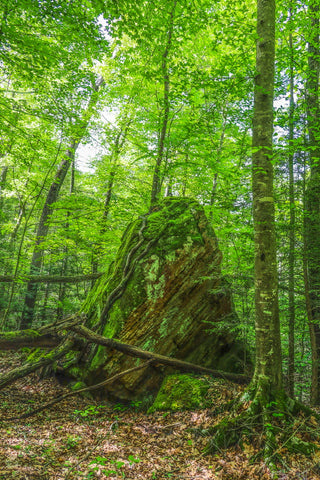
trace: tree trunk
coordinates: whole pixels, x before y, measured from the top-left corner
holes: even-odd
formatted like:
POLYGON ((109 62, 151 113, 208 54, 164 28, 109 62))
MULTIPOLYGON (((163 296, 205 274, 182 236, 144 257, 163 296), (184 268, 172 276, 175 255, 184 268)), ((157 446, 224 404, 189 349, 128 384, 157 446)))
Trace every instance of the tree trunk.
MULTIPOLYGON (((207 451, 212 452, 222 447, 227 447, 238 442, 242 435, 248 436, 250 441, 259 427, 264 458, 270 468, 277 469, 275 464, 279 442, 277 434, 282 428, 274 422, 282 418, 284 432, 293 415, 305 409, 285 395, 282 384, 282 372, 280 330, 278 299, 278 277, 277 272, 272 159, 274 69, 275 49, 275 0, 257 0, 257 38, 255 90, 254 95, 252 177, 255 256, 254 264, 255 270, 255 310, 256 356, 254 375, 246 393, 242 395, 235 408, 241 413, 232 418, 225 419, 213 427, 214 436, 208 446, 207 451)), ((299 441, 293 432, 287 430, 285 436, 281 440, 289 450, 297 448, 299 441)), ((310 453, 314 447, 307 445, 305 452, 310 453)))
MULTIPOLYGON (((58 320, 63 318, 64 308, 63 310, 63 305, 66 295, 68 284, 64 282, 64 283, 60 284, 59 287, 58 300, 58 304, 56 312, 56 317, 58 320)), ((60 273, 61 276, 65 276, 67 274, 69 261, 68 254, 68 246, 65 246, 64 249, 64 259, 63 257, 60 273)), ((69 191, 70 196, 74 192, 75 178, 75 162, 73 161, 71 165, 71 177, 69 191)), ((70 212, 68 211, 66 215, 67 219, 65 226, 65 232, 67 233, 69 229, 69 222, 70 212)))
POLYGON ((308 70, 307 93, 307 118, 309 142, 310 176, 307 184, 305 206, 305 256, 307 281, 305 285, 307 290, 306 295, 309 306, 309 326, 311 338, 312 354, 312 376, 311 399, 312 404, 320 404, 320 287, 320 192, 320 154, 319 131, 320 124, 319 119, 319 68, 320 64, 319 57, 319 6, 317 2, 311 2, 309 6, 309 12, 311 20, 311 24, 310 28, 311 36, 308 46, 308 70))
MULTIPOLYGON (((99 261, 103 251, 103 237, 107 230, 108 217, 110 212, 112 195, 113 193, 114 183, 118 169, 118 164, 120 156, 126 141, 131 122, 128 110, 129 110, 130 102, 129 100, 123 120, 115 139, 110 156, 110 170, 106 188, 106 192, 102 217, 101 219, 99 232, 101 239, 93 245, 92 272, 94 274, 98 273, 99 261)), ((91 285, 94 286, 94 280, 91 285)))
MULTIPOLYGON (((52 213, 52 204, 57 201, 60 190, 69 169, 70 164, 74 159, 75 152, 79 142, 72 141, 65 154, 65 157, 62 161, 55 176, 54 180, 49 189, 42 211, 37 230, 35 245, 30 266, 30 275, 40 275, 43 257, 43 251, 41 246, 47 235, 49 228, 49 220, 52 213)), ((32 325, 37 294, 38 289, 37 284, 31 281, 27 285, 26 294, 20 328, 25 329, 30 328, 32 325)))
MULTIPOLYGON (((294 292, 295 284, 295 206, 294 183, 294 113, 295 109, 294 94, 294 61, 293 38, 291 31, 290 33, 289 39, 290 53, 290 96, 289 119, 289 154, 288 158, 289 178, 289 191, 290 213, 289 236, 289 317, 288 321, 289 333, 288 378, 288 394, 292 397, 294 396, 295 378, 294 380, 295 372, 295 296, 294 292)), ((292 12, 290 8, 289 16, 290 14, 289 21, 292 22, 292 12)))
POLYGON ((282 373, 278 300, 278 284, 274 209, 272 156, 274 71, 275 47, 275 0, 257 0, 257 34, 256 69, 254 103, 253 134, 252 182, 255 256, 254 264, 255 272, 255 316, 256 338, 256 362, 253 383, 254 388, 258 390, 261 388, 265 391, 276 392, 282 390, 282 373))
MULTIPOLYGON (((4 166, 1 170, 0 181, 0 216, 1 214, 2 216, 3 202, 3 190, 5 187, 7 174, 8 170, 8 166, 4 166)), ((1 216, 0 217, 1 220, 1 216)))
MULTIPOLYGON (((93 88, 92 94, 87 108, 83 114, 75 128, 75 132, 74 136, 71 140, 62 160, 52 183, 50 187, 44 204, 39 222, 36 237, 35 244, 30 267, 30 275, 39 275, 41 270, 43 255, 43 251, 41 246, 47 235, 49 228, 49 222, 52 211, 52 206, 57 200, 62 185, 65 179, 71 163, 74 159, 76 151, 85 133, 99 98, 98 93, 100 88, 104 80, 100 77, 96 82, 93 88)), ((32 282, 28 282, 21 323, 20 326, 22 330, 32 326, 37 293, 37 284, 32 282)))
MULTIPOLYGON (((0 181, 0 222, 2 223, 5 217, 4 213, 3 212, 3 203, 4 205, 3 196, 3 190, 5 187, 8 168, 9 167, 5 166, 1 168, 0 181)), ((5 303, 6 291, 6 286, 4 285, 0 285, 0 314, 2 313, 3 307, 5 303)), ((0 240, 2 244, 3 242, 2 240, 3 236, 0 232, 0 240)), ((0 258, 1 260, 2 252, 0 252, 0 258)), ((5 259, 4 262, 6 262, 5 259)), ((3 262, 2 260, 1 263, 3 262)))
POLYGON ((161 66, 163 78, 163 113, 161 121, 161 128, 159 137, 157 154, 152 183, 151 200, 151 205, 155 204, 159 201, 159 197, 161 188, 161 168, 165 147, 165 141, 167 133, 168 123, 169 119, 170 105, 169 95, 170 91, 170 75, 169 71, 168 58, 172 43, 172 36, 174 25, 174 17, 177 0, 174 0, 173 6, 169 16, 169 23, 167 35, 167 41, 164 52, 162 56, 162 64, 161 66))

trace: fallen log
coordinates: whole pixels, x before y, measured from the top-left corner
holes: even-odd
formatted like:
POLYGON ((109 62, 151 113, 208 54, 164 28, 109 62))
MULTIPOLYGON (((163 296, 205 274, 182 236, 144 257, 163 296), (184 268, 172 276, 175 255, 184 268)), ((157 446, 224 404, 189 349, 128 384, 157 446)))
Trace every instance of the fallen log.
MULTIPOLYGON (((59 324, 64 330, 73 332, 73 338, 67 337, 61 343, 61 337, 46 333, 42 334, 35 330, 23 330, 19 332, 9 332, 0 334, 0 349, 5 349, 4 347, 10 344, 11 349, 23 346, 41 346, 46 347, 54 345, 56 347, 48 353, 43 355, 38 361, 29 363, 8 372, 0 377, 0 389, 1 389, 21 378, 40 369, 53 364, 57 360, 65 356, 70 350, 79 348, 79 344, 83 346, 83 337, 90 343, 100 345, 133 357, 149 360, 154 364, 169 366, 182 372, 189 372, 207 374, 217 378, 222 378, 240 384, 248 384, 250 381, 250 377, 245 375, 229 373, 208 368, 188 362, 151 352, 119 341, 115 339, 103 337, 84 326, 80 324, 81 317, 73 316, 59 324), (79 323, 75 323, 77 318, 79 323)), ((52 332, 57 331, 57 325, 53 324, 49 327, 42 327, 52 332)))
POLYGON ((37 348, 50 348, 58 346, 61 342, 64 336, 64 332, 68 330, 69 327, 75 324, 79 324, 83 319, 83 317, 77 313, 63 319, 50 324, 43 326, 38 329, 30 329, 6 332, 0 332, 0 350, 16 350, 24 347, 37 348))
POLYGON ((78 283, 84 281, 94 280, 100 278, 102 275, 102 273, 98 273, 94 274, 90 274, 70 276, 46 275, 23 275, 19 276, 5 275, 0 275, 0 283, 10 283, 14 282, 19 283, 31 282, 36 283, 78 283))
POLYGON ((57 360, 61 358, 67 354, 73 347, 75 342, 73 338, 66 338, 61 344, 54 349, 48 353, 43 355, 40 359, 36 361, 31 363, 27 363, 4 374, 0 377, 0 390, 7 386, 13 383, 17 380, 26 376, 40 369, 48 366, 53 364, 57 360))
POLYGON ((74 325, 69 328, 77 334, 87 339, 89 342, 104 346, 123 353, 130 356, 148 360, 153 360, 155 364, 170 366, 184 372, 190 372, 208 374, 216 378, 221 378, 232 381, 239 384, 248 384, 251 379, 250 377, 242 374, 234 374, 208 368, 188 362, 147 351, 137 347, 123 343, 115 339, 107 338, 94 332, 83 325, 74 325))
POLYGON ((48 348, 58 346, 61 342, 61 338, 47 333, 43 334, 39 333, 37 330, 33 330, 25 330, 14 332, 6 332, 0 333, 0 350, 14 350, 19 349, 24 347, 37 348, 48 348))

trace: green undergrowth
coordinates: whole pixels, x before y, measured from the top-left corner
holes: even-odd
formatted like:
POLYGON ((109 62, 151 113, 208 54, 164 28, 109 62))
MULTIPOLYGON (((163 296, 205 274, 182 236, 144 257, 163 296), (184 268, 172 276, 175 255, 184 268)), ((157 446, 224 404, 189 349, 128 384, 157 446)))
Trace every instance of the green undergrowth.
POLYGON ((283 390, 267 400, 267 396, 248 388, 244 393, 225 405, 224 411, 220 409, 223 414, 213 426, 201 432, 208 437, 208 443, 203 453, 212 455, 237 445, 245 450, 251 444, 259 453, 252 457, 252 462, 262 459, 272 471, 279 471, 279 467, 285 470, 285 457, 289 454, 311 457, 315 452, 320 451, 320 418, 318 414, 305 406, 287 396, 283 390))

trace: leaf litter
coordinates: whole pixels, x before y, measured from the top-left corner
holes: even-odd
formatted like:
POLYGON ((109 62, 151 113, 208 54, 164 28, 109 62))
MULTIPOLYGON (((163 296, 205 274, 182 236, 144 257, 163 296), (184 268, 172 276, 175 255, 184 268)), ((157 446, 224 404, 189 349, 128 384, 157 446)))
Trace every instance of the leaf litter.
MULTIPOLYGON (((204 456, 202 452, 208 439, 200 433, 219 420, 222 416, 209 409, 180 412, 158 412, 148 415, 134 407, 128 408, 77 396, 70 397, 51 408, 24 420, 5 421, 6 417, 18 416, 68 391, 68 387, 60 384, 54 377, 43 379, 33 374, 0 391, 0 480, 81 480, 98 479, 118 480, 122 479, 133 480, 266 480, 274 478, 281 480, 320 480, 320 453, 309 459, 303 456, 288 454, 283 447, 281 453, 288 468, 273 475, 263 461, 251 462, 252 457, 258 453, 258 447, 250 444, 230 448, 213 456, 204 456)), ((216 408, 230 401, 230 395, 237 394, 239 387, 231 384, 217 383, 214 393, 216 408)), ((21 364, 23 354, 16 352, 0 353, 0 374, 21 364)))

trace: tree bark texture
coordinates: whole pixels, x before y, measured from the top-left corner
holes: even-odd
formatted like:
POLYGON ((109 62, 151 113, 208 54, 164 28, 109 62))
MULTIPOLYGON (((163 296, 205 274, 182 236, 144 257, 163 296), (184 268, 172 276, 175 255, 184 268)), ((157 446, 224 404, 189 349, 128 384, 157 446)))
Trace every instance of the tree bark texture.
POLYGON ((255 280, 255 319, 256 341, 256 362, 253 383, 258 386, 267 385, 269 389, 277 391, 282 388, 282 376, 279 313, 278 308, 278 288, 274 208, 272 154, 273 156, 273 104, 274 82, 275 38, 275 0, 257 0, 257 25, 256 64, 255 90, 254 95, 252 179, 255 256, 254 260, 255 280))

